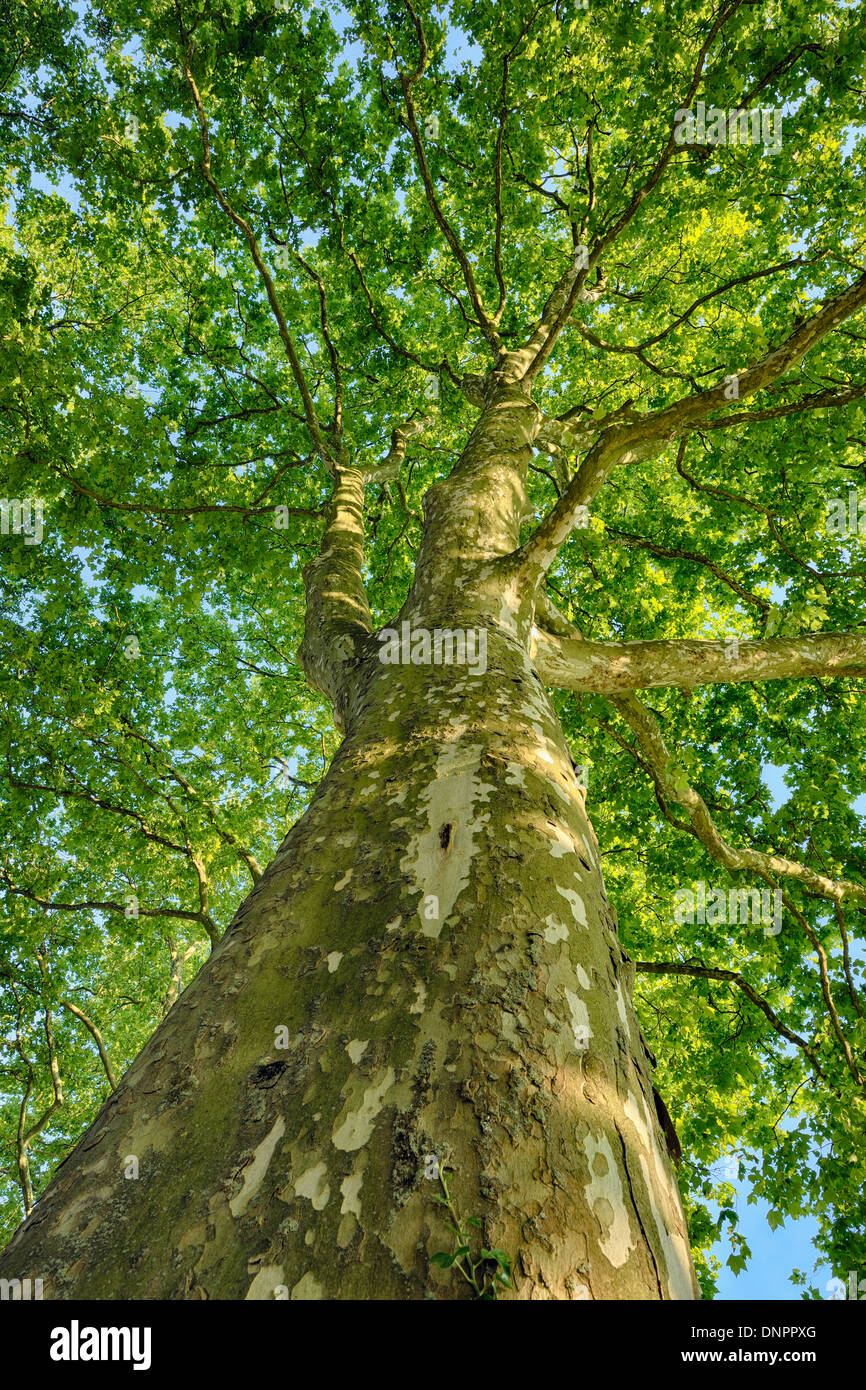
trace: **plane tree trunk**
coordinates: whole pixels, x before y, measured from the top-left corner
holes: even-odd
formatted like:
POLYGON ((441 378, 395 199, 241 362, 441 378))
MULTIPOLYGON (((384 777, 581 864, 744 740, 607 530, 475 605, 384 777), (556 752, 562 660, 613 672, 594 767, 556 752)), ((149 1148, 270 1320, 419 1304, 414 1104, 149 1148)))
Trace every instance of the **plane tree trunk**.
POLYGON ((529 655, 536 598, 513 562, 526 500, 524 479, 539 412, 507 372, 491 378, 478 423, 456 470, 425 499, 426 527, 413 588, 393 627, 485 631, 487 665, 384 664, 361 586, 364 478, 344 460, 338 468, 322 549, 307 571, 308 624, 301 655, 310 679, 331 697, 345 739, 319 789, 206 963, 164 1020, 0 1259, 2 1276, 42 1277, 47 1298, 130 1299, 400 1299, 473 1297, 459 1273, 430 1263, 435 1252, 453 1249, 430 1156, 450 1168, 456 1209, 481 1221, 479 1240, 514 1257, 514 1298, 685 1299, 699 1297, 675 1178, 656 1110, 647 1053, 632 1004, 632 974, 604 888, 598 846, 558 720, 529 655))

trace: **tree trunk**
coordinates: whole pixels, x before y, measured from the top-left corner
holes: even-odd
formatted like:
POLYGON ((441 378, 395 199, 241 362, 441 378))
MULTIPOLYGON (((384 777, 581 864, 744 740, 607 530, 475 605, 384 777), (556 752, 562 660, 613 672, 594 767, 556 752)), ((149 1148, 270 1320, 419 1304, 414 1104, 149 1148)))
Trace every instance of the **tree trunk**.
MULTIPOLYGON (((347 736, 317 793, 207 962, 171 1010, 0 1259, 2 1275, 41 1277, 51 1298, 462 1298, 475 1296, 457 1270, 431 1266, 431 1255, 454 1247, 429 1155, 452 1168, 456 1209, 483 1222, 479 1240, 514 1257, 514 1298, 657 1299, 698 1297, 681 1203, 656 1112, 647 1055, 631 1001, 632 974, 606 897, 596 842, 561 729, 528 654, 534 602, 520 588, 509 560, 517 541, 534 406, 502 383, 454 473, 427 493, 427 528, 414 589, 394 626, 486 630, 487 665, 384 664, 376 637, 352 635, 352 584, 343 584, 348 684, 341 684, 324 648, 305 653, 322 689, 332 686, 347 736)), ((346 469, 338 481, 326 543, 309 581, 314 590, 350 564, 357 528, 359 476, 346 469)))

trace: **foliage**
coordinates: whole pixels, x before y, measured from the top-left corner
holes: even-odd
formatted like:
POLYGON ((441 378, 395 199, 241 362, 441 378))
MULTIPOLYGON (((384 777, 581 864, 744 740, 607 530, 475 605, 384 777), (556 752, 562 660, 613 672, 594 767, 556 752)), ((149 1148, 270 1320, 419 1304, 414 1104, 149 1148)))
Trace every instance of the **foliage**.
MULTIPOLYGON (((274 8, 254 0, 104 1, 10 0, 0 243, 2 496, 43 499, 44 538, 0 537, 2 1008, 0 1220, 6 1238, 22 1216, 16 1134, 47 1116, 26 1150, 38 1192, 104 1099, 109 1085, 93 1036, 68 1003, 97 1025, 117 1074, 129 1063, 304 806, 339 743, 324 702, 307 686, 294 656, 303 631, 302 565, 316 552, 330 484, 249 242, 204 176, 198 91, 218 190, 255 233, 322 421, 341 415, 348 454, 365 469, 384 457, 395 427, 434 412, 433 424, 410 440, 400 477, 368 488, 368 591, 375 624, 397 611, 413 574, 425 491, 451 468, 477 416, 459 381, 490 366, 488 344, 422 180, 398 77, 419 64, 418 29, 409 4, 352 0, 345 10, 292 0, 274 8)), ((864 236, 862 98, 866 33, 861 5, 800 0, 759 4, 618 0, 588 11, 548 0, 457 0, 418 10, 430 53, 413 90, 432 183, 488 306, 505 296, 500 335, 519 347, 578 243, 607 234, 656 165, 702 44, 709 43, 698 96, 728 110, 748 93, 786 113, 781 150, 684 148, 624 225, 560 339, 534 395, 548 416, 598 417, 624 406, 653 412, 768 353, 861 269, 864 236)), ((866 1269, 866 1111, 828 1018, 814 945, 789 912, 779 936, 755 928, 675 924, 670 907, 679 884, 733 885, 652 780, 626 725, 601 695, 555 694, 575 760, 589 768, 589 803, 624 944, 636 962, 696 962, 739 972, 818 1059, 824 1080, 736 985, 702 977, 637 975, 637 1007, 686 1156, 680 1176, 705 1293, 713 1291, 714 1245, 724 1235, 735 1270, 747 1257, 720 1159, 737 1153, 749 1188, 782 1220, 812 1213, 833 1274, 866 1269)), ((549 575, 548 596, 590 639, 751 638, 863 629, 863 537, 827 531, 827 501, 866 484, 864 399, 809 410, 808 397, 866 381, 863 332, 852 320, 753 402, 739 427, 708 426, 611 475, 549 575)), ((852 680, 814 679, 656 690, 648 696, 684 779, 702 795, 724 837, 863 884, 864 705, 852 680), (790 797, 775 808, 761 771, 782 766, 790 797)), ((827 952, 833 1000, 856 1057, 864 1059, 862 907, 841 913, 794 882, 785 889, 827 952)), ((538 456, 530 467, 530 529, 563 488, 555 461, 538 456)), ((453 1210, 461 1272, 468 1242, 453 1210)))
POLYGON ((440 1251, 431 1255, 431 1263, 443 1269, 455 1268, 470 1285, 476 1297, 482 1300, 496 1301, 498 1288, 512 1288, 511 1275, 512 1259, 502 1250, 481 1248, 477 1260, 472 1260, 471 1249, 473 1233, 465 1228, 482 1226, 481 1220, 477 1217, 459 1218, 448 1186, 449 1170, 444 1166, 439 1167, 439 1179, 444 1195, 434 1194, 434 1200, 445 1206, 453 1221, 446 1223, 454 1238, 454 1252, 440 1251))

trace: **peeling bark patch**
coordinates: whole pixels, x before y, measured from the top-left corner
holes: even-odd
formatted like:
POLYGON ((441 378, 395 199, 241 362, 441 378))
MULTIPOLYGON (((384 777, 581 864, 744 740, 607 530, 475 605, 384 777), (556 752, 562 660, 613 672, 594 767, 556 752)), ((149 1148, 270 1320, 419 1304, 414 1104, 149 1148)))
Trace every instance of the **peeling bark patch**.
POLYGON ((566 854, 578 852, 578 845, 583 850, 583 844, 569 827, 563 824, 548 821, 544 828, 544 832, 553 842, 550 847, 550 852, 553 858, 562 859, 566 854))
POLYGON ((327 956, 328 972, 333 974, 337 969, 343 957, 344 952, 334 951, 327 956))
POLYGON ((669 1168, 662 1158, 654 1133, 651 1116, 644 1096, 639 1097, 643 1107, 643 1115, 638 1106, 638 1099, 631 1091, 622 1109, 635 1128, 645 1152, 638 1155, 654 1221, 664 1253, 663 1268, 666 1274, 668 1286, 668 1296, 673 1299, 691 1299, 695 1296, 689 1247, 685 1235, 679 1195, 671 1177, 669 1168), (665 1199, 666 1213, 660 1212, 656 1198, 657 1194, 665 1199), (652 1174, 649 1168, 648 1159, 652 1165, 652 1174))
POLYGON ((284 1284, 284 1271, 282 1266, 264 1266, 255 1276, 245 1296, 245 1301, 249 1300, 258 1301, 270 1300, 276 1287, 284 1284))
POLYGON ((324 1299, 324 1291, 321 1285, 317 1283, 311 1271, 308 1271, 293 1287, 290 1293, 290 1300, 312 1301, 324 1299))
POLYGON ((510 1043, 518 1053, 521 1051, 522 1042, 515 1029, 517 1020, 513 1014, 503 1010, 501 1013, 501 1024, 502 1036, 506 1042, 510 1043))
POLYGON ((551 945, 561 940, 567 940, 568 936, 568 928, 553 914, 549 914, 545 920, 547 925, 544 935, 545 940, 551 945))
POLYGON ((311 1202, 313 1209, 317 1211, 323 1210, 330 1198, 330 1188, 327 1182, 327 1166, 324 1162, 320 1163, 309 1169, 295 1182, 295 1192, 297 1196, 308 1198, 311 1202))
POLYGON ((285 1120, 279 1115, 268 1135, 263 1139, 256 1149, 252 1159, 243 1170, 244 1181, 242 1189, 229 1203, 233 1216, 237 1217, 242 1215, 260 1188, 274 1153, 277 1144, 285 1131, 285 1120))
POLYGON ((109 1197, 112 1193, 112 1188, 104 1188, 95 1192, 91 1191, 84 1196, 76 1200, 63 1214, 61 1218, 52 1229, 54 1234, 62 1236, 67 1236, 74 1233, 80 1235, 85 1216, 91 1213, 95 1201, 109 1197))
POLYGON ((567 900, 571 908, 575 921, 583 927, 587 927, 587 918, 583 900, 573 889, 565 889, 557 885, 557 890, 561 896, 567 900))
POLYGON ((372 1132, 375 1119, 381 1110, 385 1096, 394 1083, 395 1077, 393 1069, 390 1066, 378 1082, 364 1090, 361 1105, 356 1109, 348 1112, 332 1133, 332 1141, 335 1147, 344 1151, 354 1151, 364 1146, 368 1141, 372 1132))
POLYGON ((615 980, 616 1004, 619 1018, 625 1030, 627 1038, 631 1041, 631 1032, 629 1020, 624 1001, 622 987, 619 980, 615 980))
POLYGON ((580 999, 570 990, 566 988, 565 992, 571 1013, 572 1025, 576 1047, 583 1053, 586 1051, 589 1039, 594 1035, 589 1023, 589 1016, 587 1007, 584 1001, 580 999))
POLYGON ((433 779, 423 791, 420 800, 427 805, 427 828, 412 838, 400 867, 410 878, 414 889, 421 894, 417 913, 424 935, 437 939, 460 893, 469 885, 469 871, 474 852, 474 838, 490 817, 487 813, 474 814, 476 802, 487 800, 495 788, 482 782, 478 775, 483 748, 480 744, 461 746, 455 739, 438 756, 433 779), (432 919, 424 916, 424 906, 432 898, 438 899, 438 916, 432 919), (448 844, 443 845, 442 832, 448 826, 448 844))
POLYGON ((602 1231, 600 1248, 611 1265, 617 1269, 625 1264, 634 1245, 631 1235, 628 1213, 624 1204, 621 1180, 608 1139, 603 1135, 597 1140, 589 1134, 584 1142, 591 1180, 585 1187, 588 1202, 602 1231))
POLYGON ((498 618, 499 626, 506 632, 514 636, 519 636, 519 629, 516 617, 519 607, 519 601, 516 591, 516 585, 512 584, 501 597, 498 618))
POLYGON ((342 1180, 340 1191, 343 1195, 343 1200, 341 1206, 341 1215, 350 1214, 360 1218, 361 1214, 360 1193, 363 1182, 363 1173, 352 1173, 342 1180))

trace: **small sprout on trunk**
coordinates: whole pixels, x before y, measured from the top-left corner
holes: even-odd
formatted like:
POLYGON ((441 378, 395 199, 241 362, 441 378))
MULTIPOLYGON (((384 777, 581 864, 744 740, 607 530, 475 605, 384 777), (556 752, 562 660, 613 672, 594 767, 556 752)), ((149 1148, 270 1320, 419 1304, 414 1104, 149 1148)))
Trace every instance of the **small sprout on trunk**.
POLYGON ((476 1297, 487 1301, 496 1300, 500 1288, 512 1289, 512 1259, 502 1250, 481 1248, 478 1259, 474 1261, 471 1254, 472 1231, 468 1228, 480 1228, 483 1222, 476 1216, 460 1219, 448 1188, 449 1170, 440 1164, 438 1174, 443 1194, 435 1194, 434 1200, 446 1208, 453 1220, 446 1223, 454 1238, 453 1252, 440 1251, 431 1256, 431 1263, 443 1269, 456 1268, 472 1288, 476 1297))

